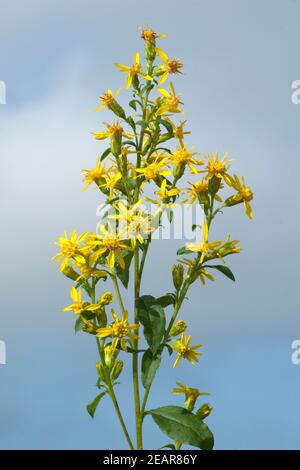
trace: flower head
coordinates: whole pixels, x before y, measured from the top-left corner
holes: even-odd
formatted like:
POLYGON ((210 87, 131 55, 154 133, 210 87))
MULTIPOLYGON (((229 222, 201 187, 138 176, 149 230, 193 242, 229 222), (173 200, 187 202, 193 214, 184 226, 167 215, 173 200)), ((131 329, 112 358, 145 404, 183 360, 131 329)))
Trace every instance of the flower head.
POLYGON ((188 337, 183 332, 181 338, 182 339, 173 341, 173 343, 172 348, 176 351, 178 355, 174 363, 173 367, 175 368, 183 358, 188 360, 191 364, 194 364, 199 361, 197 356, 201 355, 201 353, 195 351, 198 349, 203 345, 199 344, 198 344, 194 346, 190 346, 190 342, 192 338, 190 334, 188 337))
POLYGON ((154 230, 151 226, 151 219, 150 215, 144 215, 143 211, 139 208, 142 202, 141 198, 137 203, 130 207, 125 206, 121 200, 115 206, 118 212, 117 214, 109 217, 119 220, 124 226, 124 232, 131 242, 132 247, 134 248, 137 240, 142 244, 144 243, 144 237, 150 234, 154 230))
POLYGON ((73 311, 75 315, 79 315, 86 311, 94 311, 99 309, 99 304, 89 304, 89 303, 82 300, 82 292, 80 288, 77 291, 75 287, 71 287, 70 294, 72 299, 74 303, 64 308, 64 311, 73 311))
POLYGON ((118 64, 120 63, 114 64, 120 69, 118 70, 122 73, 126 73, 127 75, 126 84, 126 88, 129 88, 136 77, 141 76, 145 79, 150 81, 154 79, 153 78, 147 74, 143 73, 141 64, 140 63, 140 57, 138 52, 137 51, 134 55, 134 62, 132 66, 128 66, 123 64, 118 64))
POLYGON ((171 162, 175 167, 177 166, 181 166, 183 167, 187 165, 193 174, 197 174, 198 172, 194 165, 201 165, 204 163, 200 160, 193 157, 198 154, 197 152, 193 152, 193 147, 192 149, 188 149, 184 146, 179 146, 175 152, 172 152, 171 158, 171 162))
POLYGON ((85 260, 84 254, 87 248, 78 246, 84 241, 88 234, 88 231, 77 237, 77 231, 74 229, 69 239, 66 231, 63 237, 59 237, 58 242, 55 243, 60 247, 60 252, 53 257, 52 260, 56 259, 57 263, 61 263, 60 270, 61 272, 68 265, 70 261, 83 262, 84 264, 85 260))
POLYGON ((149 28, 143 29, 141 28, 140 30, 141 38, 147 42, 150 42, 155 43, 155 40, 158 38, 164 38, 168 36, 165 34, 158 34, 151 29, 149 28))
POLYGON ((168 157, 167 157, 162 154, 157 154, 154 158, 150 163, 146 163, 146 165, 142 168, 138 168, 137 167, 136 172, 141 174, 138 176, 143 176, 146 181, 154 180, 160 176, 167 176, 171 174, 171 171, 166 168, 168 160, 168 157))
POLYGON ((198 243, 188 243, 186 244, 186 248, 194 252, 201 253, 200 263, 202 263, 207 252, 213 250, 218 247, 222 244, 222 241, 220 241, 208 242, 208 227, 207 222, 204 222, 202 226, 202 241, 198 243))
POLYGON ((96 240, 90 242, 91 246, 97 249, 93 254, 93 258, 96 259, 100 256, 103 255, 108 257, 108 266, 111 270, 114 267, 116 259, 120 265, 122 269, 125 269, 125 263, 122 254, 122 249, 129 250, 129 247, 125 243, 125 238, 123 238, 123 234, 120 232, 115 232, 109 224, 109 230, 101 224, 100 227, 100 231, 103 235, 99 235, 96 240))
POLYGON ((162 88, 158 87, 157 89, 163 96, 162 98, 158 98, 157 105, 158 103, 158 108, 156 112, 157 115, 160 116, 169 113, 178 113, 182 112, 182 109, 180 108, 180 104, 182 104, 178 96, 176 95, 174 87, 172 82, 170 82, 170 92, 162 88))
POLYGON ((176 58, 170 59, 167 55, 162 49, 156 47, 156 51, 163 63, 163 64, 157 67, 157 72, 155 73, 161 75, 161 77, 159 83, 161 84, 165 82, 170 74, 172 74, 181 73, 181 69, 183 66, 182 62, 178 59, 176 58))
POLYGON ((112 90, 108 89, 102 96, 100 96, 101 105, 93 110, 96 112, 106 107, 109 109, 113 109, 113 108, 116 103, 115 97, 120 93, 121 89, 118 89, 116 93, 113 93, 112 90))
POLYGON ((128 321, 128 312, 125 310, 120 320, 112 308, 113 323, 108 327, 98 329, 96 335, 102 338, 111 337, 113 338, 112 345, 112 350, 114 351, 119 343, 121 348, 125 351, 127 350, 126 338, 138 339, 138 336, 131 331, 138 329, 139 325, 135 323, 129 324, 128 321))
MULTIPOLYGON (((251 187, 246 186, 244 177, 242 177, 240 181, 237 175, 232 175, 234 176, 230 178, 230 181, 229 185, 238 192, 228 200, 232 203, 238 203, 236 204, 243 202, 246 214, 251 220, 253 216, 252 212, 252 209, 250 205, 250 202, 253 198, 253 194, 250 188, 251 187)), ((232 204, 227 204, 230 205, 234 205, 232 204)))
POLYGON ((206 392, 202 392, 196 388, 189 387, 179 382, 175 382, 178 386, 178 388, 173 388, 172 393, 176 395, 180 394, 184 394, 185 396, 185 408, 191 411, 193 410, 197 399, 200 396, 206 396, 210 394, 206 392))
POLYGON ((220 179, 224 179, 224 180, 229 186, 231 181, 228 172, 229 167, 231 160, 227 160, 227 152, 220 160, 219 158, 218 151, 214 154, 208 154, 207 159, 207 164, 205 170, 202 171, 206 173, 206 178, 209 180, 215 177, 220 179))
POLYGON ((83 189, 84 192, 92 183, 100 184, 107 175, 107 173, 103 165, 102 166, 99 159, 97 159, 95 168, 89 169, 82 170, 83 174, 84 172, 84 177, 83 181, 87 184, 86 185, 83 189))

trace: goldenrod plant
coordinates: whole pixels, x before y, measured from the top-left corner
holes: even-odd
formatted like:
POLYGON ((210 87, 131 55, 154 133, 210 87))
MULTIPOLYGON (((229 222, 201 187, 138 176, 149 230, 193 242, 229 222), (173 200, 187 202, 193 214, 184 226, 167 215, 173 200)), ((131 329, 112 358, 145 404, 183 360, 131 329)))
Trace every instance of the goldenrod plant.
POLYGON ((92 418, 101 401, 107 397, 111 399, 129 448, 143 449, 143 425, 147 416, 151 417, 161 430, 171 441, 166 447, 179 450, 185 443, 205 450, 214 448, 214 437, 205 421, 213 409, 207 402, 196 406, 197 400, 209 394, 178 382, 172 393, 183 396, 184 404, 176 406, 165 405, 155 409, 148 409, 148 399, 154 379, 163 359, 167 365, 182 368, 184 360, 193 365, 199 362, 201 344, 194 344, 185 319, 177 318, 189 290, 194 283, 196 289, 210 281, 215 281, 212 271, 217 271, 234 281, 234 275, 224 261, 227 256, 240 252, 239 242, 228 236, 219 240, 211 240, 210 231, 213 221, 230 207, 243 204, 248 218, 252 218, 251 202, 253 194, 243 178, 231 173, 232 159, 225 155, 220 157, 218 152, 203 155, 186 145, 185 140, 190 133, 187 129, 182 103, 171 80, 174 76, 182 73, 183 65, 179 59, 170 58, 157 44, 157 40, 166 37, 147 28, 140 31, 145 48, 143 62, 139 53, 134 52, 132 65, 115 64, 117 68, 125 77, 125 87, 130 93, 128 107, 122 106, 120 91, 107 90, 100 98, 100 104, 94 111, 106 108, 112 113, 112 121, 104 124, 104 129, 92 133, 98 141, 106 140, 110 143, 97 160, 94 168, 83 170, 85 191, 91 185, 100 192, 107 208, 106 216, 94 234, 86 232, 78 236, 74 229, 70 236, 66 233, 58 239, 59 253, 54 257, 60 265, 60 271, 74 282, 71 291, 72 304, 64 309, 75 314, 75 330, 87 333, 95 339, 99 358, 96 364, 98 395, 86 408, 92 418), (149 251, 154 232, 161 226, 163 214, 167 213, 171 225, 174 208, 183 205, 201 207, 203 215, 197 241, 188 243, 179 249, 170 277, 173 282, 173 291, 157 298, 144 291, 142 276, 149 251), (117 396, 117 387, 124 367, 129 367, 128 361, 132 363, 133 394, 135 437, 125 422, 117 396), (132 297, 134 308, 124 303, 122 291, 133 285, 132 297), (145 203, 151 204, 154 211, 145 210, 145 203), (110 291, 103 289, 109 283, 110 291))

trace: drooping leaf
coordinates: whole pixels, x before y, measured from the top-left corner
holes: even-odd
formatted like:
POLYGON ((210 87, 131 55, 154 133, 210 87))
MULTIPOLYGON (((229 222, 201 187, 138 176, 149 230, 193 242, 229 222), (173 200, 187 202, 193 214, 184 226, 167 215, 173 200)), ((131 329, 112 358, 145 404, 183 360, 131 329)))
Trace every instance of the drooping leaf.
POLYGON ((75 333, 77 333, 83 329, 85 325, 80 316, 76 319, 76 321, 74 327, 75 333))
POLYGON ((135 100, 131 100, 129 103, 129 106, 136 111, 136 101, 135 100))
POLYGON ((203 267, 208 268, 215 269, 219 271, 225 275, 227 277, 233 281, 235 281, 235 279, 234 275, 230 269, 226 266, 222 265, 206 265, 203 267))
POLYGON ((172 136, 173 134, 173 128, 170 122, 166 121, 167 120, 160 119, 160 124, 165 127, 168 133, 172 136))
POLYGON ((101 392, 100 394, 96 396, 94 400, 89 404, 88 403, 87 408, 86 406, 88 412, 93 419, 96 410, 99 404, 101 399, 106 393, 107 392, 101 392))
POLYGON ((184 408, 177 406, 167 406, 148 411, 147 414, 150 414, 155 422, 164 434, 176 441, 179 441, 199 448, 203 450, 212 450, 214 443, 214 438, 212 433, 206 424, 197 416, 184 408))
POLYGON ((123 254, 122 254, 125 264, 125 269, 122 269, 119 265, 118 263, 116 266, 117 276, 120 280, 126 289, 127 289, 129 281, 129 275, 130 267, 133 256, 133 252, 127 252, 123 254))
POLYGON ((180 255, 193 253, 192 250, 187 249, 185 246, 182 247, 177 250, 177 255, 180 255))
POLYGON ((160 365, 161 361, 161 354, 158 353, 154 356, 150 348, 143 354, 141 367, 142 375, 141 373, 142 383, 145 389, 146 388, 151 385, 152 382, 155 376, 156 372, 160 365))
POLYGON ((100 157, 100 161, 102 161, 111 153, 111 149, 110 147, 108 148, 104 151, 100 157))
POLYGON ((157 354, 156 353, 159 347, 163 338, 165 332, 165 328, 166 320, 164 310, 154 297, 150 295, 145 295, 140 297, 138 303, 138 316, 140 321, 144 328, 144 335, 147 342, 153 354, 157 354))
POLYGON ((174 294, 170 293, 156 299, 159 304, 164 308, 169 306, 170 305, 175 304, 176 298, 174 294))

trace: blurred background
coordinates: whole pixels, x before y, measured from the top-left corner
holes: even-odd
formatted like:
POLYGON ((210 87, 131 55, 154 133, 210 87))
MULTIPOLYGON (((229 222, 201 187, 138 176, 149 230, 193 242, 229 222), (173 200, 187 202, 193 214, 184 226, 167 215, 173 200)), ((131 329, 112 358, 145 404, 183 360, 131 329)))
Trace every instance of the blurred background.
MULTIPOLYGON (((222 238, 228 234, 242 241, 243 253, 227 261, 237 278, 236 284, 219 274, 216 282, 205 287, 193 285, 182 313, 192 326, 193 336, 203 344, 201 361, 197 367, 182 363, 174 372, 167 356, 156 380, 149 403, 150 407, 181 403, 181 398, 170 395, 176 379, 210 393, 209 402, 215 409, 207 421, 215 434, 216 449, 299 449, 299 405, 300 367, 291 363, 291 343, 300 337, 299 308, 299 204, 300 106, 292 103, 292 82, 300 78, 299 20, 300 2, 295 0, 188 0, 181 4, 170 0, 164 2, 83 0, 62 3, 56 0, 0 0, 0 78, 7 86, 6 105, 0 105, 1 284, 0 337, 7 346, 7 365, 0 365, 0 449, 118 449, 126 446, 109 399, 103 400, 93 421, 84 408, 97 394, 95 365, 97 354, 93 338, 83 334, 74 335, 74 317, 61 311, 69 302, 70 282, 61 276, 51 258, 57 251, 53 241, 65 230, 94 231, 97 223, 96 208, 100 201, 98 192, 92 190, 82 193, 82 168, 91 168, 104 145, 95 141, 89 132, 101 129, 101 121, 109 118, 109 113, 94 114, 92 110, 105 89, 124 87, 124 76, 113 66, 114 62, 131 63, 134 51, 144 48, 137 29, 149 23, 156 32, 169 34, 159 45, 171 56, 180 57, 184 63, 184 74, 173 81, 184 102, 190 134, 187 142, 201 152, 226 151, 235 159, 235 172, 245 175, 255 194, 253 222, 247 219, 239 205, 220 218, 215 228, 216 238, 222 238)), ((153 241, 150 261, 146 266, 141 293, 160 295, 172 289, 170 269, 182 241, 153 241)), ((121 406, 133 430, 129 363, 118 390, 121 406)), ((145 447, 155 449, 169 441, 147 417, 145 429, 145 447)), ((123 93, 119 100, 124 104, 128 97, 123 93)))

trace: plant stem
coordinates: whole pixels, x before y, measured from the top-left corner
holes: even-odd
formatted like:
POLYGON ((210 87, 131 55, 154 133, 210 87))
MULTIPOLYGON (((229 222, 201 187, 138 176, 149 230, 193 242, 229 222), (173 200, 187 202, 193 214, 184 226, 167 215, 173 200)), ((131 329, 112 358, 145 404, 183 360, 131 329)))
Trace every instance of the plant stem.
POLYGON ((117 298, 120 308, 122 312, 123 313, 124 313, 125 309, 121 294, 119 287, 118 281, 116 275, 114 274, 113 273, 111 277, 114 285, 114 286, 117 298))
MULTIPOLYGON (((140 404, 139 382, 138 365, 138 353, 134 351, 132 365, 133 377, 134 398, 135 406, 136 430, 137 449, 142 449, 142 432, 141 425, 140 404)), ((140 247, 136 246, 134 256, 134 288, 135 308, 134 319, 135 323, 138 323, 138 301, 140 294, 140 284, 139 261, 139 248, 140 247)), ((138 350, 138 339, 133 339, 133 349, 138 350)))
POLYGON ((134 446, 130 437, 126 426, 117 400, 111 380, 109 374, 109 372, 105 363, 105 359, 103 351, 98 337, 96 337, 97 345, 99 354, 105 373, 105 381, 109 394, 111 398, 117 415, 123 431, 126 439, 131 450, 134 450, 134 446))

